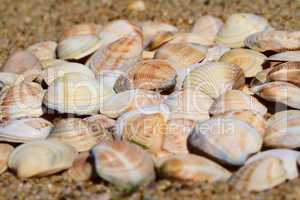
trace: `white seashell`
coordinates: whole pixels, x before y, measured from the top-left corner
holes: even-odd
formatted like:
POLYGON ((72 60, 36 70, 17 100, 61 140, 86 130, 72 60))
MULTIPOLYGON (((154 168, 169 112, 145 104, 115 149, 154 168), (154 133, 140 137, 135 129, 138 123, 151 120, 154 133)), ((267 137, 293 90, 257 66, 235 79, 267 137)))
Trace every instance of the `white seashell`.
POLYGON ((8 144, 4 143, 0 143, 0 174, 4 173, 7 170, 8 166, 7 167, 8 163, 8 160, 11 153, 14 149, 14 147, 8 144))
POLYGON ((203 64, 204 64, 208 62, 212 62, 219 61, 219 60, 226 52, 230 51, 230 48, 223 45, 217 45, 215 46, 214 46, 210 48, 208 48, 207 53, 205 59, 200 63, 203 64))
POLYGON ((202 37, 202 36, 197 33, 191 33, 182 32, 174 34, 168 43, 184 43, 198 45, 202 46, 206 46, 211 45, 210 41, 207 41, 207 38, 202 37))
POLYGON ((2 89, 5 86, 10 86, 15 84, 19 77, 19 75, 15 73, 7 72, 0 72, 0 84, 2 89))
POLYGON ((285 61, 300 62, 300 51, 285 51, 287 52, 283 52, 275 54, 267 58, 266 60, 275 61, 285 61))
POLYGON ((50 59, 55 59, 56 55, 56 53, 57 43, 53 41, 47 41, 43 42, 40 42, 32 45, 27 48, 28 52, 29 51, 37 57, 40 61, 50 59))
POLYGON ((61 65, 63 65, 70 62, 67 61, 58 59, 49 59, 47 60, 43 60, 41 61, 42 69, 45 69, 53 67, 57 67, 61 65))

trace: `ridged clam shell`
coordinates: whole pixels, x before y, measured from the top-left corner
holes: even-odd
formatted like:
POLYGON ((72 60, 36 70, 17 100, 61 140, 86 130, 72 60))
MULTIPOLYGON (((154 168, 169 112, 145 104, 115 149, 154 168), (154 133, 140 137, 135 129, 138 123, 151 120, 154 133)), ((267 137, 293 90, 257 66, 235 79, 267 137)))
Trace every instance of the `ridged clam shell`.
POLYGON ((251 163, 239 169, 237 173, 233 175, 229 182, 231 184, 237 189, 241 191, 263 191, 274 187, 284 182, 288 177, 286 170, 284 168, 283 163, 280 158, 274 157, 267 157, 262 159, 261 159, 251 163))
POLYGON ((244 49, 232 49, 224 54, 220 59, 220 61, 222 61, 238 65, 239 67, 243 69, 246 78, 247 77, 254 77, 257 73, 258 72, 262 70, 262 65, 267 57, 263 54, 255 51, 254 50, 244 49))
POLYGON ((207 158, 191 154, 177 154, 179 155, 174 155, 164 158, 158 169, 160 175, 164 177, 182 180, 198 181, 211 183, 217 181, 226 181, 231 175, 231 173, 221 166, 208 159, 207 158))
POLYGON ((42 42, 34 44, 28 47, 27 50, 29 51, 37 57, 40 61, 43 60, 51 59, 55 59, 56 55, 56 53, 57 43, 53 41, 44 41, 46 42, 42 42))
POLYGON ((81 35, 93 35, 97 36, 101 31, 102 30, 102 26, 98 24, 86 23, 82 23, 84 24, 78 24, 70 27, 64 30, 62 34, 61 39, 62 40, 66 38, 81 35))
POLYGON ((143 48, 142 44, 142 40, 138 36, 134 35, 132 36, 127 36, 105 46, 101 46, 101 47, 91 58, 89 64, 93 72, 98 75, 104 71, 110 70, 114 70, 127 71, 129 67, 130 67, 138 62, 142 55, 143 48))
POLYGON ((0 143, 0 174, 4 173, 7 170, 8 166, 7 167, 9 157, 11 153, 14 149, 14 147, 8 144, 2 143, 0 143))
POLYGON ((289 179, 291 180, 296 178, 300 175, 299 174, 297 166, 297 160, 299 157, 300 153, 297 151, 290 150, 286 149, 272 149, 274 150, 269 150, 261 152, 258 153, 250 157, 247 161, 245 165, 252 163, 260 159, 262 159, 269 156, 279 158, 282 162, 284 168, 287 173, 289 179))
POLYGON ((78 118, 65 118, 67 119, 62 119, 58 121, 54 124, 54 127, 49 136, 50 139, 55 139, 63 142, 68 144, 72 146, 79 152, 88 151, 101 141, 112 138, 110 134, 103 128, 97 124, 92 124, 85 120, 78 118))
POLYGON ((0 125, 0 141, 12 142, 19 143, 25 143, 34 140, 46 139, 48 136, 53 126, 50 122, 42 118, 21 118, 23 119, 19 119, 11 120, 0 125))
POLYGON ((96 114, 98 115, 93 115, 89 117, 83 119, 85 120, 92 124, 96 126, 97 125, 105 129, 109 130, 114 129, 116 121, 113 119, 107 117, 107 116, 100 114, 96 114))
POLYGON ((0 117, 2 121, 5 121, 22 117, 38 117, 43 114, 42 107, 42 101, 44 94, 42 87, 38 84, 33 82, 22 82, 7 88, 3 91, 1 91, 0 98, 0 117))
POLYGON ((266 30, 269 26, 269 25, 266 19, 260 16, 248 13, 235 13, 228 18, 218 33, 216 38, 216 42, 219 44, 223 44, 232 48, 236 48, 243 47, 244 45, 244 40, 250 35, 254 33, 266 30))
POLYGON ((228 111, 247 110, 251 110, 263 116, 267 113, 267 108, 262 104, 254 97, 245 93, 245 92, 238 90, 230 90, 225 93, 217 98, 214 102, 210 108, 210 113, 214 115, 216 114, 220 114, 228 111))
POLYGON ((79 154, 78 155, 74 161, 72 167, 68 169, 67 173, 71 178, 72 179, 76 181, 86 181, 92 178, 93 169, 92 165, 90 161, 90 156, 89 152, 84 152, 79 154))
POLYGON ((96 169, 99 176, 104 179, 120 187, 124 188, 128 188, 136 186, 143 183, 147 183, 153 181, 155 178, 154 165, 151 157, 141 148, 139 146, 122 141, 114 141, 110 142, 102 142, 92 149, 92 154, 95 159, 96 163, 96 169))
POLYGON ((300 51, 284 51, 286 52, 281 52, 273 55, 267 58, 267 60, 274 61, 285 61, 296 62, 300 62, 300 51))
POLYGON ((274 51, 295 50, 296 50, 300 49, 300 31, 291 31, 293 32, 286 31, 268 30, 270 31, 265 31, 253 34, 248 36, 245 41, 245 45, 248 47, 257 51, 266 51, 270 50, 274 51))
POLYGON ((243 165, 248 157, 252 154, 259 151, 262 145, 262 137, 260 133, 251 125, 245 122, 238 119, 232 118, 212 118, 206 121, 198 123, 196 127, 189 138, 189 142, 195 150, 203 152, 216 159, 222 162, 233 165, 243 165))
POLYGON ((244 74, 241 68, 236 65, 231 64, 222 62, 210 62, 196 68, 189 73, 184 82, 184 88, 190 88, 201 91, 206 94, 212 98, 216 98, 218 97, 227 91, 232 89, 236 89, 242 87, 245 83, 245 79, 244 74))
POLYGON ((77 153, 75 149, 71 146, 61 142, 52 140, 39 140, 26 143, 19 146, 11 153, 8 164, 9 168, 16 173, 19 178, 23 178, 38 177, 44 176, 51 175, 71 167, 77 153))
POLYGON ((69 37, 59 42, 57 47, 58 57, 65 60, 70 59, 75 59, 77 60, 84 57, 89 55, 96 51, 100 46, 100 42, 98 38, 96 36, 92 35, 77 35, 79 36, 75 36, 69 37))
POLYGON ((273 67, 272 66, 272 70, 269 71, 268 78, 273 81, 285 81, 290 82, 297 85, 298 86, 300 86, 300 77, 299 79, 300 73, 300 62, 287 62, 280 64, 273 67))

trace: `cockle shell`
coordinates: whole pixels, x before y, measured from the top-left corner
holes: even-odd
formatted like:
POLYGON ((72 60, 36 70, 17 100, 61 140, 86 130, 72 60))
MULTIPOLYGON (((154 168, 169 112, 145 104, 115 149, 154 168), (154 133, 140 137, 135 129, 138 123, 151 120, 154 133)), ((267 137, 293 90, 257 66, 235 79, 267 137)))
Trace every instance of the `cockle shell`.
POLYGON ((43 42, 40 42, 32 45, 27 48, 28 52, 29 51, 37 57, 40 61, 50 59, 55 59, 56 55, 56 53, 57 43, 53 41, 47 41, 43 42))
POLYGON ((282 160, 279 158, 270 156, 253 162, 244 166, 240 168, 238 172, 233 175, 229 182, 232 185, 238 190, 243 191, 247 190, 248 191, 263 191, 274 187, 284 182, 288 177, 288 175, 284 167, 282 160))
POLYGON ((8 144, 2 143, 0 143, 0 174, 4 173, 7 170, 8 166, 7 167, 9 157, 11 153, 14 149, 14 147, 8 144))
POLYGON ((46 139, 48 136, 53 126, 50 122, 42 118, 20 118, 22 119, 17 119, 8 121, 0 125, 0 141, 12 142, 19 143, 25 143, 34 140, 46 139))
POLYGON ((287 62, 280 64, 273 67, 272 68, 269 72, 268 74, 268 78, 273 81, 285 81, 290 82, 298 86, 300 86, 300 77, 299 79, 300 73, 300 62, 287 62))
POLYGON ((102 30, 102 26, 98 24, 86 23, 82 23, 84 24, 79 24, 72 26, 71 27, 64 30, 62 34, 61 39, 62 40, 66 38, 81 35, 93 35, 97 36, 101 31, 102 30))
POLYGON ((96 146, 92 149, 92 154, 95 159, 96 163, 96 170, 99 176, 104 179, 122 188, 128 188, 137 186, 143 183, 147 183, 153 181, 155 178, 154 165, 151 156, 146 153, 143 149, 136 145, 122 141, 110 141, 112 142, 104 141, 106 142, 101 142, 96 146))
POLYGON ((251 110, 263 116, 267 113, 267 108, 262 104, 254 97, 245 93, 245 92, 238 90, 230 90, 225 93, 217 98, 214 102, 210 108, 210 113, 214 115, 217 114, 223 113, 228 111, 247 110, 251 110))
POLYGON ((184 88, 190 88, 201 91, 206 94, 212 98, 216 98, 218 97, 227 91, 232 89, 236 89, 242 87, 245 83, 245 79, 244 74, 241 68, 236 65, 231 64, 222 62, 211 62, 200 66, 191 71, 186 78, 184 82, 184 88))
POLYGON ((79 153, 75 160, 74 161, 72 167, 68 169, 67 173, 73 180, 78 181, 86 181, 90 179, 91 179, 93 172, 93 168, 90 160, 91 160, 89 152, 82 152, 84 153, 79 153))
POLYGON ((262 65, 267 57, 263 54, 255 51, 254 50, 244 49, 232 49, 224 54, 220 59, 220 61, 222 61, 238 65, 239 67, 243 69, 246 78, 247 77, 254 77, 257 73, 258 72, 262 70, 262 65))
POLYGON ((205 153, 214 158, 222 162, 233 165, 243 165, 248 157, 252 154, 259 151, 262 145, 262 135, 251 125, 245 122, 238 119, 232 118, 223 118, 219 117, 217 118, 212 118, 206 121, 198 123, 196 127, 189 138, 189 142, 195 150, 205 153))
POLYGON ((300 154, 299 152, 291 150, 285 149, 272 149, 274 150, 269 150, 261 152, 258 153, 250 157, 247 161, 245 165, 255 162, 255 161, 269 156, 279 158, 282 162, 284 168, 287 173, 289 179, 291 180, 298 177, 299 175, 297 165, 297 159, 299 158, 300 154))
POLYGON ((116 121, 113 119, 107 117, 107 116, 100 114, 96 114, 98 115, 93 115, 89 117, 83 119, 89 122, 90 124, 91 122, 91 126, 100 126, 100 127, 110 131, 110 130, 114 129, 116 121))
POLYGON ((283 52, 277 53, 267 58, 266 60, 273 61, 279 61, 283 62, 285 61, 296 62, 300 62, 300 51, 287 51, 283 52))
POLYGON ((54 124, 54 127, 49 136, 49 138, 58 140, 68 144, 72 146, 79 152, 88 151, 92 148, 102 140, 110 139, 112 138, 110 134, 103 128, 101 126, 95 125, 85 120, 78 118, 65 118, 67 119, 62 119, 58 121, 54 124))
POLYGON ((258 32, 263 31, 269 28, 269 25, 266 19, 260 16, 254 14, 246 13, 235 13, 228 18, 218 33, 216 38, 216 42, 219 44, 223 44, 227 46, 232 48, 236 48, 243 47, 244 45, 244 40, 250 35, 258 32))
POLYGON ((92 35, 77 35, 79 36, 75 36, 69 37, 59 42, 57 47, 58 57, 65 60, 69 59, 73 59, 77 60, 87 56, 91 54, 97 50, 100 46, 100 42, 98 38, 96 36, 92 35))
POLYGON ((8 164, 9 168, 15 172, 19 178, 23 178, 38 177, 44 176, 51 175, 71 167, 77 153, 75 149, 71 146, 61 142, 52 140, 39 140, 26 143, 19 146, 11 153, 8 164))
POLYGON ((178 155, 173 155, 162 158, 163 160, 160 165, 158 170, 160 175, 164 177, 182 180, 198 181, 211 183, 217 181, 226 181, 231 175, 231 173, 221 166, 208 159, 207 158, 191 154, 176 154, 178 155))
POLYGON ((42 107, 42 103, 44 92, 42 88, 39 84, 32 82, 21 82, 17 84, 7 88, 3 91, 1 91, 0 98, 0 117, 1 121, 5 121, 22 117, 38 117, 43 114, 42 107))
POLYGON ((104 71, 110 70, 114 70, 127 71, 129 67, 133 65, 138 62, 142 55, 143 48, 142 44, 142 40, 138 36, 134 35, 132 36, 127 36, 105 46, 101 46, 101 47, 91 58, 89 64, 94 73, 98 75, 104 71))
POLYGON ((245 45, 248 47, 257 51, 266 51, 270 50, 275 51, 296 50, 300 49, 300 31, 294 31, 290 32, 286 31, 268 30, 270 31, 265 31, 252 34, 247 37, 245 41, 245 45))

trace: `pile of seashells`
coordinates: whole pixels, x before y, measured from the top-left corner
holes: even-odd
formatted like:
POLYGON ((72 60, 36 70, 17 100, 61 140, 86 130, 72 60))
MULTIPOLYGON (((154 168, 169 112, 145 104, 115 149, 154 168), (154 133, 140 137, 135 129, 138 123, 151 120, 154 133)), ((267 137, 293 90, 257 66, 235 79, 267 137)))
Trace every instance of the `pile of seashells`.
POLYGON ((300 57, 300 31, 284 31, 274 30, 265 18, 249 13, 237 13, 230 16, 224 23, 219 18, 211 16, 203 16, 198 19, 190 32, 180 32, 177 27, 166 23, 147 21, 135 24, 124 20, 115 20, 104 26, 93 24, 79 24, 65 30, 57 42, 49 41, 37 43, 24 50, 13 53, 1 68, 0 77, 1 92, 0 97, 0 173, 8 169, 16 174, 21 179, 25 178, 47 176, 67 170, 68 175, 73 179, 79 181, 90 180, 94 172, 103 179, 122 188, 130 188, 153 181, 158 178, 165 178, 189 181, 226 181, 239 190, 260 191, 272 188, 284 182, 299 177, 297 164, 300 164, 300 152, 293 150, 300 147, 300 109, 300 57))

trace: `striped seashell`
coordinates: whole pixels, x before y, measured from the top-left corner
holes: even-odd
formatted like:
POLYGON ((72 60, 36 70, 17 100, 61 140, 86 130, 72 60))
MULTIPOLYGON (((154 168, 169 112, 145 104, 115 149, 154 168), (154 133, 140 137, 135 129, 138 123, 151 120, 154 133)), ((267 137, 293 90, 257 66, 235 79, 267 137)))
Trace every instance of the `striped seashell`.
POLYGON ((91 179, 93 174, 93 167, 90 160, 91 159, 90 156, 89 152, 82 152, 84 153, 79 153, 73 163, 72 167, 68 169, 67 174, 68 172, 68 176, 73 180, 78 181, 86 181, 91 179))
POLYGON ((0 143, 0 174, 4 173, 7 170, 8 166, 7 167, 8 163, 8 160, 11 153, 14 149, 14 147, 8 144, 4 143, 0 143))
POLYGON ((280 64, 273 67, 272 68, 269 72, 268 77, 271 81, 286 81, 294 84, 298 86, 300 86, 300 77, 299 79, 300 73, 300 62, 286 62, 281 64, 280 64))
POLYGON ((1 87, 0 92, 5 87, 14 85, 17 81, 18 80, 19 80, 20 75, 16 74, 17 73, 5 72, 0 72, 0 89, 1 87))
POLYGON ((163 45, 169 42, 175 38, 175 33, 173 32, 169 32, 170 31, 166 32, 158 32, 153 39, 149 45, 148 49, 151 51, 153 51, 159 48, 163 45))
POLYGON ((183 180, 196 181, 212 183, 218 181, 225 181, 231 177, 231 173, 221 166, 208 159, 207 158, 191 154, 177 154, 175 155, 167 156, 166 158, 162 158, 163 160, 158 168, 159 173, 162 177, 183 180))
POLYGON ((42 68, 43 70, 49 68, 53 67, 57 67, 61 65, 63 65, 70 62, 67 61, 58 59, 48 59, 46 60, 42 60, 41 62, 42 68))
POLYGON ((88 23, 81 23, 83 24, 78 24, 70 27, 64 30, 62 34, 61 39, 62 40, 66 38, 75 36, 84 35, 93 35, 97 36, 101 31, 102 30, 102 26, 98 24, 88 23))
POLYGON ((283 62, 287 61, 292 62, 300 62, 300 51, 287 51, 283 52, 277 53, 267 58, 266 60, 273 61, 278 61, 283 62))
POLYGON ((216 118, 212 118, 206 121, 198 123, 196 127, 189 138, 189 142, 194 149, 195 149, 196 153, 204 153, 217 160, 224 163, 237 166, 243 165, 248 157, 252 154, 257 152, 261 149, 262 145, 262 136, 254 127, 247 123, 241 120, 234 118, 223 118, 220 117, 216 118))
POLYGON ((16 148, 11 154, 9 158, 8 165, 10 169, 16 173, 19 178, 41 177, 51 175, 69 168, 73 165, 72 164, 76 157, 77 153, 75 149, 71 146, 61 142, 52 140, 39 140, 37 141, 32 141, 21 145, 16 148))
POLYGON ((52 41, 46 41, 44 42, 40 42, 32 45, 27 48, 27 50, 31 52, 34 55, 41 61, 43 60, 54 59, 56 58, 56 49, 58 44, 56 42, 52 41))
POLYGON ((100 127, 110 131, 111 129, 112 131, 115 127, 116 121, 113 119, 109 118, 104 115, 100 114, 96 114, 98 115, 93 115, 89 117, 83 119, 85 120, 92 124, 92 125, 96 126, 100 126, 100 127))
POLYGON ((96 170, 99 176, 109 182, 119 187, 124 188, 129 188, 137 186, 143 183, 152 182, 155 178, 154 165, 152 159, 143 149, 136 145, 122 141, 112 141, 110 142, 106 141, 104 142, 100 142, 97 146, 92 149, 92 154, 95 159, 96 163, 96 170))

